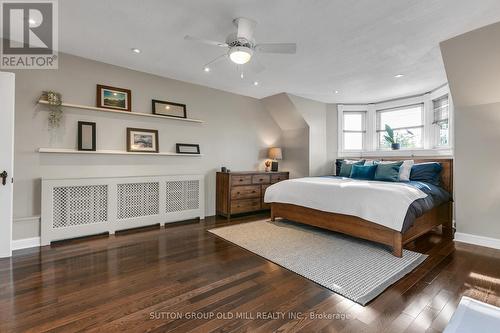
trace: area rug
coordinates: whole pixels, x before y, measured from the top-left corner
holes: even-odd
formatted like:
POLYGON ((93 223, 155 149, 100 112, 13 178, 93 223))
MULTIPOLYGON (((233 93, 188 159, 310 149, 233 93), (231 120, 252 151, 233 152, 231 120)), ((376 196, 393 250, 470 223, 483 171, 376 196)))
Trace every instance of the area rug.
POLYGON ((402 258, 394 257, 388 247, 337 233, 287 221, 271 222, 265 220, 212 229, 209 232, 248 250, 321 285, 341 295, 362 305, 366 304, 380 294, 387 288, 410 272, 425 260, 428 256, 404 249, 402 258))

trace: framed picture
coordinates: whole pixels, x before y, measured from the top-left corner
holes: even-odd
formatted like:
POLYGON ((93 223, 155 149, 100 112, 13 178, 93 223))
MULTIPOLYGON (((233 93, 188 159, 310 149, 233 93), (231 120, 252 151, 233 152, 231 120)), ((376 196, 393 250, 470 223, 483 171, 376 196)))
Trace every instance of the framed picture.
POLYGON ((127 152, 148 152, 159 153, 159 145, 158 130, 145 129, 135 128, 127 128, 127 152))
POLYGON ((158 115, 173 117, 183 118, 187 118, 186 109, 186 104, 181 104, 163 101, 156 100, 152 100, 152 110, 153 114, 158 115))
POLYGON ((97 85, 97 107, 117 110, 126 111, 131 111, 131 90, 101 85, 97 85))
POLYGON ((96 123, 92 122, 88 122, 78 121, 78 151, 96 151, 96 123))
POLYGON ((200 148, 199 144, 187 144, 177 143, 176 146, 176 153, 185 154, 200 154, 200 148))

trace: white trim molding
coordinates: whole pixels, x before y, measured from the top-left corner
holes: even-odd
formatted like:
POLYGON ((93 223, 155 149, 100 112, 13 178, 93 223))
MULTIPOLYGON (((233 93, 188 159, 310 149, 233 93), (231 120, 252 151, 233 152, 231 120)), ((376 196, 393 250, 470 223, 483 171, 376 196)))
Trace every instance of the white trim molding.
POLYGON ((40 237, 31 237, 33 238, 29 238, 14 240, 12 242, 12 250, 17 250, 35 247, 39 247, 40 245, 40 237))
POLYGON ((482 246, 496 249, 500 249, 500 239, 493 238, 482 236, 464 233, 456 232, 454 236, 455 236, 455 241, 482 246))

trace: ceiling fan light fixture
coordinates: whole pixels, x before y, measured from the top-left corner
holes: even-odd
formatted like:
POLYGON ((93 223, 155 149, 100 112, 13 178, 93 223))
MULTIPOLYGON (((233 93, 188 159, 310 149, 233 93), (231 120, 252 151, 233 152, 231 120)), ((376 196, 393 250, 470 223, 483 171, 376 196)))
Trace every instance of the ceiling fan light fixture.
POLYGON ((229 51, 229 57, 231 60, 233 62, 240 65, 247 63, 251 58, 253 54, 253 50, 251 48, 238 46, 236 47, 232 47, 229 51))

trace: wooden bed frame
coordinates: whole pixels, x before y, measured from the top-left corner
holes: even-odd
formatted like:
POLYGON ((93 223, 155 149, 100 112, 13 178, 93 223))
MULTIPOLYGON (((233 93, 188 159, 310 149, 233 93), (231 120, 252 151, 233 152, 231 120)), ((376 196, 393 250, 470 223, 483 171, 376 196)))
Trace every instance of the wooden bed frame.
MULTIPOLYGON (((442 232, 446 237, 453 238, 453 229, 452 222, 453 206, 452 202, 445 203, 437 207, 416 219, 415 223, 404 233, 396 231, 372 222, 353 216, 327 212, 296 205, 272 202, 271 205, 271 220, 273 221, 278 217, 338 232, 391 246, 393 250, 393 256, 402 257, 403 246, 420 236, 426 233, 437 226, 442 225, 442 232)), ((453 195, 453 159, 427 158, 414 159, 416 163, 434 162, 439 161, 443 167, 443 170, 441 174, 442 186, 448 192, 453 195)), ((366 159, 373 159, 393 161, 406 159, 404 158, 386 158, 366 157, 366 159)))

